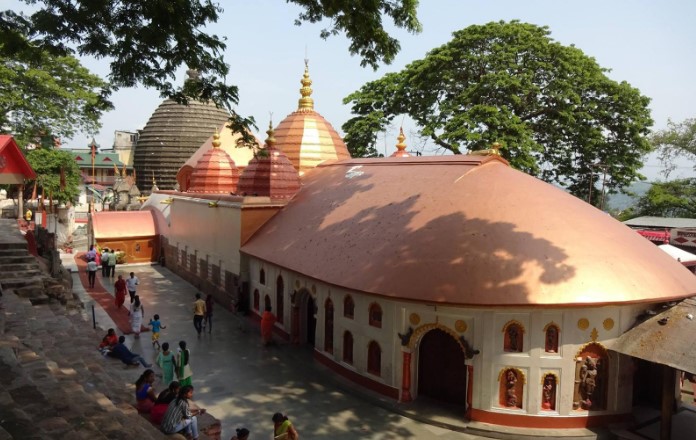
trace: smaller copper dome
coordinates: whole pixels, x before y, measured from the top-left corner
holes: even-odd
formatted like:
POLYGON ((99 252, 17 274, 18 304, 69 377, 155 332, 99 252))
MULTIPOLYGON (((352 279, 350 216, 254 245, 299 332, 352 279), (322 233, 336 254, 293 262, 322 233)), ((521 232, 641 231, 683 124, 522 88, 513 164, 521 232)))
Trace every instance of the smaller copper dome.
POLYGON ((274 199, 291 199, 300 188, 300 179, 299 174, 285 154, 275 146, 274 132, 271 124, 269 124, 268 137, 265 145, 249 163, 242 173, 239 179, 238 194, 252 196, 265 196, 274 199))
POLYGON ((405 142, 406 137, 403 132, 403 127, 400 128, 400 133, 398 137, 398 142, 396 145, 397 149, 394 153, 389 156, 391 157, 411 157, 411 154, 404 150, 407 146, 405 142))
POLYGON ((225 194, 236 193, 239 179, 239 171, 230 155, 221 148, 220 135, 216 128, 212 146, 198 161, 191 175, 191 185, 187 192, 192 193, 225 194))

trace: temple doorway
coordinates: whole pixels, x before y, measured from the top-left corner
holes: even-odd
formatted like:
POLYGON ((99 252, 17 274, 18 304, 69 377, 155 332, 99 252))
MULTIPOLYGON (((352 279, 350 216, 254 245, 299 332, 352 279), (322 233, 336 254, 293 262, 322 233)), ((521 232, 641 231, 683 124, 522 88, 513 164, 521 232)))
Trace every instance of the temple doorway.
POLYGON ((316 316, 317 310, 315 301, 311 294, 305 288, 297 292, 293 307, 292 342, 314 346, 315 342, 316 328, 316 316))
POLYGON ((429 331, 423 336, 419 345, 418 358, 418 396, 426 396, 441 401, 458 405, 465 405, 467 393, 467 368, 465 364, 465 356, 461 346, 451 335, 440 329, 435 328, 429 331))

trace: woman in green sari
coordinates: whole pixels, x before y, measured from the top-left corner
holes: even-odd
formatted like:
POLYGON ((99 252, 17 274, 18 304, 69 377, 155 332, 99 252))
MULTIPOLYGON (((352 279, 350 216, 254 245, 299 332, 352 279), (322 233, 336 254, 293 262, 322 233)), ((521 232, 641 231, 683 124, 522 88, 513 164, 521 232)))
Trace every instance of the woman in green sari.
POLYGON ((163 380, 164 384, 168 385, 174 380, 175 368, 175 356, 173 352, 169 350, 169 343, 166 342, 162 344, 162 351, 158 353, 156 361, 157 365, 162 369, 163 375, 163 380))
POLYGON ((190 365, 190 353, 186 346, 187 346, 185 341, 179 341, 179 349, 176 358, 177 377, 182 387, 188 385, 192 385, 192 371, 190 365))

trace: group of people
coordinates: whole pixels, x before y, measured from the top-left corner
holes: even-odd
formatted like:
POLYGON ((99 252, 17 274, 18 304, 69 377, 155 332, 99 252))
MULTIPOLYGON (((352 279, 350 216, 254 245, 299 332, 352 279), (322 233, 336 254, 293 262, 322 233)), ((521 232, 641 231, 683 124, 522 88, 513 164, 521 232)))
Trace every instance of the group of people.
POLYGON ((199 337, 204 330, 208 327, 208 334, 212 333, 212 323, 214 299, 212 294, 208 294, 204 301, 200 292, 195 295, 195 300, 193 306, 193 310, 194 314, 193 319, 193 323, 199 337))
POLYGON ((91 288, 94 288, 94 281, 99 266, 101 265, 102 275, 104 278, 111 277, 111 278, 115 277, 115 270, 117 262, 117 254, 120 250, 112 250, 105 248, 99 253, 93 244, 91 245, 89 250, 86 254, 87 261, 88 263, 87 268, 89 276, 89 283, 91 288))

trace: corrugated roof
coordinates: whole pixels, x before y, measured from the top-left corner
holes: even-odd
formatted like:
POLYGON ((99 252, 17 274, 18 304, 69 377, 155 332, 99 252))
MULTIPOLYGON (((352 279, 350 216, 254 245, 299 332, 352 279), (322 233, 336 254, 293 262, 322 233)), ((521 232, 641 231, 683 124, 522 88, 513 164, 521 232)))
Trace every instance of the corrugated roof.
POLYGON ((629 330, 614 341, 608 343, 608 348, 617 352, 681 370, 696 374, 696 350, 694 350, 693 336, 696 332, 696 298, 688 298, 668 309, 651 317, 642 323, 629 330))
POLYGON ((696 228, 696 219, 686 218, 671 218, 647 216, 642 216, 622 222, 628 226, 635 227, 671 228, 696 228))
POLYGON ((510 167, 498 157, 464 156, 357 159, 321 165, 305 175, 303 186, 290 203, 259 230, 241 250, 248 254, 320 281, 358 291, 423 302, 465 305, 571 305, 654 302, 685 298, 696 294, 696 277, 676 261, 629 228, 576 197, 510 167))
POLYGON ((91 217, 93 231, 95 239, 106 239, 140 237, 147 237, 157 235, 155 220, 153 217, 154 213, 149 210, 141 211, 105 211, 93 213, 91 217))

